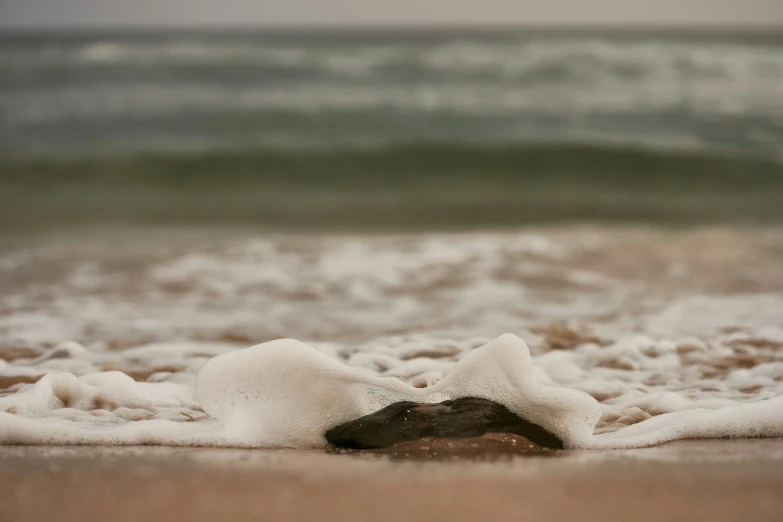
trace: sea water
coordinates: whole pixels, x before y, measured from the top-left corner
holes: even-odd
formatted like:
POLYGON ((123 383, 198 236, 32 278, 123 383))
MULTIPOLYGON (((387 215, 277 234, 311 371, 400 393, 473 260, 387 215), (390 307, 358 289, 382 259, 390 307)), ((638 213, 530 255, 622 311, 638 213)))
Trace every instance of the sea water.
POLYGON ((159 444, 255 447, 317 447, 325 445, 324 431, 399 401, 436 402, 463 397, 490 398, 558 436, 567 447, 598 448, 639 447, 681 438, 783 435, 783 274, 779 263, 783 242, 780 232, 723 229, 671 231, 571 228, 453 234, 277 236, 207 234, 105 239, 77 237, 16 250, 0 258, 4 283, 0 321, 0 441, 6 443, 65 444, 159 444))
POLYGON ((730 151, 779 157, 783 144, 783 39, 774 32, 733 31, 479 30, 418 30, 290 31, 260 30, 212 30, 15 33, 0 35, 0 152, 3 156, 132 155, 147 151, 212 151, 228 149, 376 146, 404 143, 577 143, 654 146, 660 149, 730 151))

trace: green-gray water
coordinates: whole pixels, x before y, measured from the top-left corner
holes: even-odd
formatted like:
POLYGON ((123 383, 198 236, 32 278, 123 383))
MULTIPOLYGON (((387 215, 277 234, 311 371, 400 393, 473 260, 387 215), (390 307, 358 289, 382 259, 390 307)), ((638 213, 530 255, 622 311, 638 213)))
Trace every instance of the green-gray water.
POLYGON ((780 152, 783 148, 783 39, 773 33, 719 32, 517 31, 213 31, 17 34, 0 35, 0 219, 5 227, 45 227, 76 223, 241 223, 274 228, 455 228, 571 221, 694 223, 776 222, 783 219, 783 179, 780 152))
POLYGON ((265 150, 145 155, 128 157, 47 160, 14 160, 4 164, 0 195, 0 218, 6 223, 40 226, 96 220, 138 223, 225 223, 230 222, 287 227, 410 228, 483 226, 582 220, 617 222, 707 223, 712 222, 775 222, 783 220, 783 165, 773 160, 688 153, 670 153, 590 147, 498 147, 414 145, 362 150, 265 150))

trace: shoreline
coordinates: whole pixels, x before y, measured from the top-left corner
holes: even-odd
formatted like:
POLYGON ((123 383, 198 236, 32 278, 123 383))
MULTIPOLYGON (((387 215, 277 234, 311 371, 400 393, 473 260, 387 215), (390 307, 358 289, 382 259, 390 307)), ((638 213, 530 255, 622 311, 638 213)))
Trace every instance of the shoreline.
POLYGON ((171 521, 230 520, 426 520, 439 519, 470 520, 482 517, 494 520, 561 520, 566 517, 587 520, 691 520, 773 520, 783 508, 783 439, 746 439, 683 441, 641 450, 555 452, 557 456, 520 453, 506 437, 419 442, 378 454, 285 450, 237 450, 143 447, 3 447, 0 453, 0 486, 4 518, 16 520, 136 521, 159 516, 171 521), (411 459, 403 453, 427 454, 423 446, 449 452, 449 459, 411 459), (487 448, 508 450, 487 459, 487 448))

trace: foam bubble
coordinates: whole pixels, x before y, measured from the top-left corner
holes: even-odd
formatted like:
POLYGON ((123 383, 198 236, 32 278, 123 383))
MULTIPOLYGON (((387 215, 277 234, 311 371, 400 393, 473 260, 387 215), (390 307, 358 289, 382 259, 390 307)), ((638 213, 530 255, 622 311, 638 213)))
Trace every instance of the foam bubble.
POLYGON ((433 403, 466 397, 484 398, 501 404, 517 415, 550 431, 569 448, 605 448, 646 446, 682 437, 783 436, 783 398, 714 410, 675 411, 608 434, 592 435, 602 412, 597 400, 578 390, 541 383, 534 374, 528 346, 517 336, 506 334, 467 354, 440 382, 427 388, 416 388, 400 380, 345 365, 305 343, 289 339, 276 340, 214 357, 200 369, 196 388, 168 383, 139 383, 119 372, 92 374, 78 378, 68 373, 48 375, 19 393, 0 399, 1 414, 0 439, 3 443, 106 444, 186 444, 261 447, 317 447, 326 445, 324 434, 332 427, 374 412, 398 401, 433 403), (200 407, 214 419, 206 423, 185 424, 169 418, 128 421, 116 414, 109 423, 99 415, 89 420, 90 411, 122 411, 127 420, 128 410, 196 409, 200 407), (66 415, 46 415, 55 411, 75 410, 66 415))
MULTIPOLYGON (((0 409, 14 410, 15 416, 6 415, 0 431, 0 440, 6 443, 37 443, 82 444, 100 443, 131 444, 135 443, 233 445, 260 447, 315 447, 325 445, 324 432, 337 425, 374 412, 395 402, 408 401, 431 403, 464 397, 481 397, 503 404, 512 411, 552 432, 572 447, 587 442, 601 411, 596 401, 583 392, 538 383, 533 374, 528 347, 520 338, 506 334, 468 354, 443 380, 428 388, 416 388, 396 378, 378 376, 368 371, 347 366, 304 343, 288 339, 278 340, 221 355, 208 361, 199 372, 195 391, 201 408, 215 420, 207 428, 196 424, 190 432, 183 424, 161 419, 109 426, 99 421, 69 425, 45 413, 55 410, 135 409, 194 408, 191 390, 187 387, 165 383, 137 383, 120 372, 93 374, 78 378, 68 373, 48 375, 22 392, 0 400, 0 409)), ((70 420, 84 421, 83 414, 70 420)))

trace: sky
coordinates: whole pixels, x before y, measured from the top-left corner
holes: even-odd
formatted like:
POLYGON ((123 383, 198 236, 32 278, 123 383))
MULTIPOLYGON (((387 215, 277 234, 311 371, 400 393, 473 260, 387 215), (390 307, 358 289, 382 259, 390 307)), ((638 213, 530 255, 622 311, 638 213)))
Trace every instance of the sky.
POLYGON ((0 28, 11 29, 50 27, 183 26, 196 25, 327 26, 494 25, 633 25, 656 26, 684 25, 731 26, 783 26, 783 0, 476 0, 0 0, 0 28))

